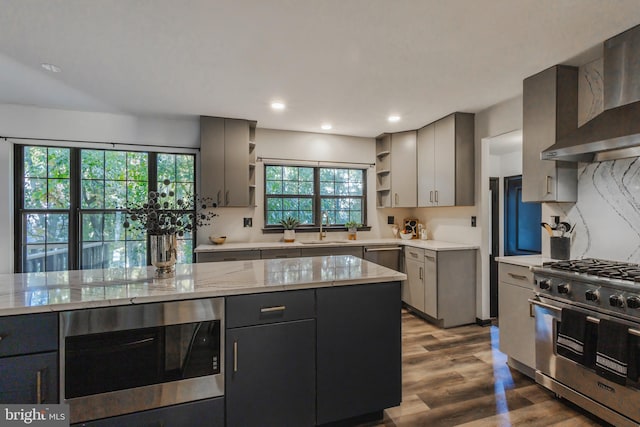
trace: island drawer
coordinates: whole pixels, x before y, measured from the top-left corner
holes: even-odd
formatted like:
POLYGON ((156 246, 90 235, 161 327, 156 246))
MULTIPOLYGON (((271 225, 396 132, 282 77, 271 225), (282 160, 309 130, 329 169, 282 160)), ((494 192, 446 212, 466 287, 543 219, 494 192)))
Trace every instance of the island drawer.
POLYGON ((315 290, 309 290, 276 292, 226 297, 226 327, 231 328, 311 318, 315 318, 315 290))
POLYGON ((49 351, 57 351, 58 347, 58 317, 57 313, 43 313, 39 314, 20 315, 4 317, 0 317, 0 357, 42 352, 49 351))

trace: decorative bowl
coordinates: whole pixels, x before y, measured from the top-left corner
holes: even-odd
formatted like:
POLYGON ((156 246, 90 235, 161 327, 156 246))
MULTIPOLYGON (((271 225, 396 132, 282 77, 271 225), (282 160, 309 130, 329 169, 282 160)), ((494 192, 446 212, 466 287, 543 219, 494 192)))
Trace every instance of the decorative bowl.
POLYGON ((413 234, 411 233, 401 233, 403 232, 399 233, 401 239, 405 240, 409 240, 413 238, 413 234))
POLYGON ((209 240, 214 244, 219 245, 224 243, 226 239, 226 236, 209 236, 209 240))

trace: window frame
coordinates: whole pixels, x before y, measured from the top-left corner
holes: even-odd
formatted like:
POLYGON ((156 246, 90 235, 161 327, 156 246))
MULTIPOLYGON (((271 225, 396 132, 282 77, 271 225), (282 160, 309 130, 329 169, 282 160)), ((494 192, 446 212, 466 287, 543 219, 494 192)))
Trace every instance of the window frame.
MULTIPOLYGON (((193 182, 194 192, 197 187, 198 165, 197 155, 193 153, 162 151, 121 149, 97 147, 46 144, 15 144, 13 148, 14 162, 14 236, 14 271, 18 273, 23 272, 23 264, 24 256, 23 249, 26 245, 26 225, 23 217, 30 213, 46 214, 51 213, 67 213, 69 218, 68 223, 68 259, 66 271, 78 270, 82 269, 82 225, 80 221, 82 213, 106 213, 121 212, 121 210, 111 208, 91 209, 83 208, 81 199, 82 177, 82 163, 81 154, 83 150, 117 151, 146 153, 148 157, 147 172, 147 181, 148 191, 156 191, 158 184, 157 179, 158 155, 163 154, 193 156, 193 182), (69 209, 24 209, 23 205, 25 200, 24 177, 24 153, 26 147, 60 148, 69 150, 69 176, 70 186, 69 190, 70 204, 69 209)), ((193 230, 191 234, 192 242, 191 263, 195 262, 195 249, 197 241, 197 230, 193 230)), ((147 235, 146 242, 146 266, 150 265, 150 243, 147 235)))
MULTIPOLYGON (((268 212, 267 205, 267 167, 272 166, 295 167, 312 168, 314 176, 314 193, 311 197, 312 201, 314 224, 302 224, 296 227, 296 232, 314 232, 319 231, 320 227, 318 220, 321 216, 321 202, 323 198, 330 198, 334 199, 345 198, 360 198, 362 201, 362 219, 361 226, 357 230, 370 230, 367 220, 368 205, 367 188, 367 172, 368 168, 362 167, 332 166, 311 166, 303 164, 291 164, 265 163, 263 169, 263 191, 264 199, 263 214, 264 226, 262 230, 264 234, 271 233, 281 233, 285 228, 279 224, 267 224, 267 216, 268 212), (342 195, 320 195, 320 169, 332 169, 361 170, 363 174, 363 192, 362 196, 342 195)), ((328 226, 323 226, 323 230, 332 231, 346 231, 344 224, 332 224, 328 226)), ((282 194, 277 196, 281 198, 310 197, 307 195, 288 195, 282 194)))

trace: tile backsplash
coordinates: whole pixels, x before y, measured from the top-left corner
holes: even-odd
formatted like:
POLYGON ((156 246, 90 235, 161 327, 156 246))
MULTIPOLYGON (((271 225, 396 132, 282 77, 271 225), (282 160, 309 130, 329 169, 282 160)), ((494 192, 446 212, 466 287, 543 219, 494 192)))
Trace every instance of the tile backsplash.
MULTIPOLYGON (((572 235, 571 258, 591 257, 640 263, 640 158, 625 159, 579 165, 578 201, 574 204, 562 203, 547 203, 542 206, 543 221, 549 221, 551 215, 559 215, 562 220, 576 225, 572 235)), ((548 252, 548 237, 544 232, 543 243, 548 252)))

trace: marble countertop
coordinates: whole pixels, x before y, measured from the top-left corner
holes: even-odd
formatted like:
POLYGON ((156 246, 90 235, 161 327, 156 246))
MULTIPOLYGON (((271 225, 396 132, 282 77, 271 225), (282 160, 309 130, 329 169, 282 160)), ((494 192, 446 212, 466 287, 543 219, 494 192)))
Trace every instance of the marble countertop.
POLYGON ((239 242, 225 243, 221 245, 203 244, 197 246, 195 252, 237 251, 246 250, 275 249, 300 248, 327 247, 348 246, 362 246, 392 244, 410 246, 439 251, 454 250, 478 249, 477 245, 447 242, 434 240, 420 240, 418 239, 406 240, 390 238, 354 240, 332 240, 330 238, 321 242, 317 240, 303 241, 305 240, 298 240, 292 243, 276 242, 239 242))
POLYGON ((0 316, 145 303, 300 289, 397 281, 405 280, 407 275, 353 256, 326 256, 282 259, 220 262, 177 265, 175 277, 164 279, 154 278, 155 267, 145 267, 121 269, 80 270, 40 273, 0 274, 0 316))
POLYGON ((496 261, 515 265, 527 267, 532 267, 541 266, 545 262, 552 262, 556 260, 548 258, 542 257, 542 255, 525 255, 523 256, 509 256, 497 257, 496 261))

